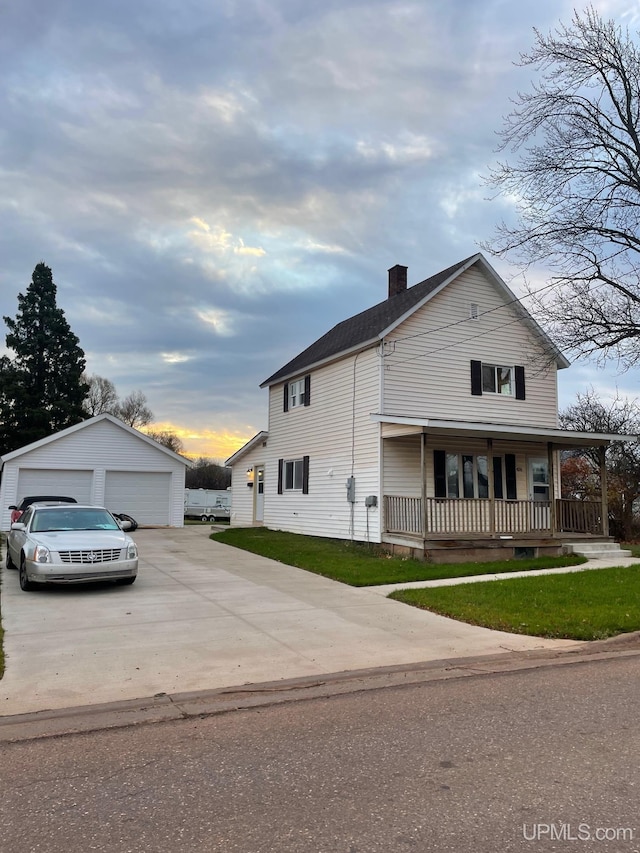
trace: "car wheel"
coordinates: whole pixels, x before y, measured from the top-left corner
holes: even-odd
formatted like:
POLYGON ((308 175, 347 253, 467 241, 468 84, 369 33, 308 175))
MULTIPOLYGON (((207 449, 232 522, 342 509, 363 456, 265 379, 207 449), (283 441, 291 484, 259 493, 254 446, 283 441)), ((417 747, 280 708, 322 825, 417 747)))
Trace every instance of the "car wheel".
POLYGON ((11 558, 10 551, 7 543, 6 548, 6 568, 9 570, 16 570, 17 566, 13 562, 11 558))
POLYGON ((200 516, 200 520, 203 522, 209 521, 208 520, 208 516, 204 514, 200 516))
POLYGON ((116 582, 117 585, 130 585, 134 583, 136 579, 137 576, 132 576, 134 577, 129 577, 117 579, 116 582))
POLYGON ((19 574, 19 578, 20 586, 23 591, 32 591, 34 588, 34 584, 28 579, 26 571, 26 562, 23 554, 21 560, 19 574))

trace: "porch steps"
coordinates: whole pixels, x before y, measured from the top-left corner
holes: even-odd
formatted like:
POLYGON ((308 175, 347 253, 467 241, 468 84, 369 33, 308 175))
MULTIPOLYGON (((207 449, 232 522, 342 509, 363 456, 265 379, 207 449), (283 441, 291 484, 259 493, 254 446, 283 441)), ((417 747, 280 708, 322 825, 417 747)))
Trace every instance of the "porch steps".
POLYGON ((632 557, 632 551, 621 549, 619 544, 614 542, 593 542, 595 543, 582 542, 578 543, 564 543, 563 550, 567 553, 573 553, 582 555, 590 559, 610 559, 614 560, 621 557, 632 557))

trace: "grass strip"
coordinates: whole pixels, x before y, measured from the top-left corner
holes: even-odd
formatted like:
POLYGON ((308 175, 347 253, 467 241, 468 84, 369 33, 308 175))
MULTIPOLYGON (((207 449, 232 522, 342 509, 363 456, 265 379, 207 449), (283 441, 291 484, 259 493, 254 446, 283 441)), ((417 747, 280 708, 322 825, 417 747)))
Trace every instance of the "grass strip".
POLYGON ((564 574, 509 579, 445 587, 395 591, 389 597, 463 622, 508 632, 544 637, 582 640, 595 640, 640 630, 640 565, 583 571, 564 574))
POLYGON ((477 563, 434 564, 418 560, 391 556, 377 546, 319 537, 314 537, 257 527, 253 528, 231 528, 211 535, 214 540, 357 587, 440 579, 579 565, 587 561, 579 555, 569 555, 477 563))

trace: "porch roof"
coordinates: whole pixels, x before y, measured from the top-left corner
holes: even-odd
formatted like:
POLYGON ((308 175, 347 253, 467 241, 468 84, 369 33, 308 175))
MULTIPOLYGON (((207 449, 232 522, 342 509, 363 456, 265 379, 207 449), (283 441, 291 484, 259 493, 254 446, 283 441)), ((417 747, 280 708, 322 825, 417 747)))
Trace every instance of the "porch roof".
POLYGON ((546 441, 559 446, 572 447, 605 446, 614 441, 635 441, 639 436, 604 433, 596 433, 548 428, 537 428, 511 424, 503 424, 423 418, 372 413, 370 417, 375 422, 401 427, 406 426, 406 432, 395 429, 391 437, 425 432, 435 435, 449 435, 535 442, 546 441))
POLYGON ((231 467, 243 457, 247 453, 259 444, 266 441, 268 437, 268 431, 262 431, 254 436, 229 458, 225 460, 224 465, 227 467, 231 467))

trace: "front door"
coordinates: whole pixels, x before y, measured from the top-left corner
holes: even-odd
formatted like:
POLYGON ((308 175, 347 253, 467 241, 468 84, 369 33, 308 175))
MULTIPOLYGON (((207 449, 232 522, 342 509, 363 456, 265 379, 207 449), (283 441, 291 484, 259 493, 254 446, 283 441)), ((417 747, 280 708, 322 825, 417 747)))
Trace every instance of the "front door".
POLYGON ((254 523, 263 524, 264 516, 264 466, 254 466, 254 523))
POLYGON ((529 458, 529 496, 531 500, 538 501, 548 501, 550 497, 549 472, 548 458, 529 458))
POLYGON ((529 499, 534 502, 531 506, 531 529, 537 531, 546 531, 550 529, 551 520, 550 515, 550 497, 549 466, 547 458, 529 458, 529 499))

